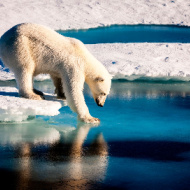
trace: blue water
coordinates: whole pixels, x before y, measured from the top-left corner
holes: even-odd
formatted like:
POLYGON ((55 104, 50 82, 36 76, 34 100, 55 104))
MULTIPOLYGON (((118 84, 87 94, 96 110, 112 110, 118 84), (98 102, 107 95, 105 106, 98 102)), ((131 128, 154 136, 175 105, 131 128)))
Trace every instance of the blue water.
MULTIPOLYGON (((103 108, 96 106, 88 87, 86 85, 84 91, 86 102, 92 115, 100 118, 101 122, 100 126, 92 126, 79 123, 76 119, 76 114, 72 112, 67 106, 60 109, 60 114, 53 117, 48 117, 38 116, 34 119, 20 123, 0 123, 0 169, 1 185, 5 185, 6 189, 52 189, 104 189, 155 190, 171 189, 174 190, 185 190, 189 189, 190 181, 190 118, 190 83, 179 82, 173 83, 164 83, 113 81, 111 92, 103 108), (59 134, 56 139, 54 134, 59 134)), ((54 87, 50 81, 44 82, 36 82, 35 87, 41 90, 53 93, 54 87)), ((14 86, 16 82, 12 81, 5 85, 14 86)))
POLYGON ((61 34, 69 37, 73 37, 78 39, 82 41, 82 42, 86 44, 107 43, 113 43, 117 42, 124 43, 134 43, 138 42, 141 43, 145 42, 154 43, 160 42, 160 43, 164 42, 171 43, 190 43, 190 27, 175 26, 169 25, 112 25, 114 26, 106 27, 101 27, 92 29, 82 30, 77 30, 57 31, 61 34))

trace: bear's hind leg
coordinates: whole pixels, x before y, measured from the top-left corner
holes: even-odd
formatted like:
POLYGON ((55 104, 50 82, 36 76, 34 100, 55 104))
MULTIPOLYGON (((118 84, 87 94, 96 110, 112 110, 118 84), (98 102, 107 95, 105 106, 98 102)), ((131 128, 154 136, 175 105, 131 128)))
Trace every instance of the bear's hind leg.
POLYGON ((62 79, 58 77, 52 76, 51 74, 51 77, 53 81, 55 88, 55 93, 57 94, 57 98, 60 99, 66 99, 65 94, 63 90, 62 79))
POLYGON ((20 96, 25 98, 37 100, 42 100, 43 98, 39 95, 35 93, 34 94, 33 87, 33 74, 27 70, 25 69, 26 70, 21 69, 20 72, 15 73, 15 75, 18 87, 19 87, 19 92, 20 96))

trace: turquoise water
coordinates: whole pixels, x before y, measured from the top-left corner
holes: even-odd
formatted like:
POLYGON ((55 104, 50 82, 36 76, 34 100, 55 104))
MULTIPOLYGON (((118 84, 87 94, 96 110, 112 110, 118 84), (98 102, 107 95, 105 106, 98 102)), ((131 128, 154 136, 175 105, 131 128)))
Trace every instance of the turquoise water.
MULTIPOLYGON (((6 189, 52 189, 118 189, 141 190, 161 190, 165 189, 180 190, 185 190, 189 189, 190 181, 190 126, 190 83, 179 82, 169 83, 164 83, 113 81, 111 92, 103 108, 96 106, 87 85, 84 91, 86 102, 92 115, 100 118, 101 122, 100 126, 93 126, 87 125, 77 122, 75 113, 72 113, 68 107, 61 108, 59 115, 52 117, 37 116, 36 118, 20 123, 0 123, 0 169, 1 185, 5 185, 6 189)), ((35 87, 46 92, 53 92, 54 88, 50 81, 44 82, 36 82, 35 87)), ((15 81, 3 83, 1 85, 15 86, 15 81)))
POLYGON ((101 27, 92 29, 82 30, 77 30, 57 31, 61 34, 69 37, 73 37, 78 39, 87 44, 106 43, 113 43, 117 42, 124 43, 137 43, 137 42, 141 43, 145 42, 154 43, 160 43, 164 42, 169 43, 190 43, 190 27, 175 26, 169 25, 112 25, 114 26, 106 27, 101 27))

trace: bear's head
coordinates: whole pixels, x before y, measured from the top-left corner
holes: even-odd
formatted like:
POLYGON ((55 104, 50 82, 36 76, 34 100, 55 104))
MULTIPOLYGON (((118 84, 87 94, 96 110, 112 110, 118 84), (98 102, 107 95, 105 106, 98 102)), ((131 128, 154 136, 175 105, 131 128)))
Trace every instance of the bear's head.
POLYGON ((111 76, 106 76, 108 77, 97 77, 90 82, 89 86, 91 90, 93 97, 98 106, 99 106, 103 107, 108 94, 109 94, 111 86, 111 76))

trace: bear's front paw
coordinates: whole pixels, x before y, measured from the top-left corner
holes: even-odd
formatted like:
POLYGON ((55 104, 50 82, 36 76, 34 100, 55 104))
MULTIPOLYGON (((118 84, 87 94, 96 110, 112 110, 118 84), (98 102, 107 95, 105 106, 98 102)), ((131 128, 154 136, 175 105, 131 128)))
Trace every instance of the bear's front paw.
POLYGON ((88 123, 99 124, 100 122, 101 121, 97 118, 91 117, 87 117, 85 118, 81 118, 80 120, 86 123, 88 123))

